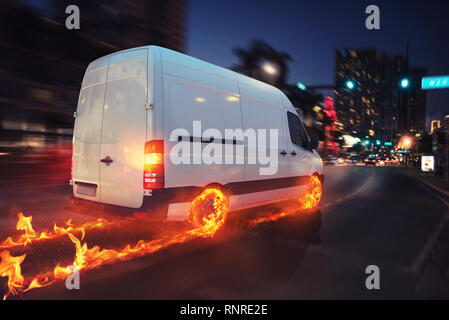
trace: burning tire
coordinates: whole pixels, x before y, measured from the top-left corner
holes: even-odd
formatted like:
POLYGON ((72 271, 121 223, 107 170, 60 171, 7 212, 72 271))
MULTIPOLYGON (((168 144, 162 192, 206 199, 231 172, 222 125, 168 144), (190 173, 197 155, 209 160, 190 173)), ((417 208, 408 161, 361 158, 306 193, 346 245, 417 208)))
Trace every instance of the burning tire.
POLYGON ((306 193, 300 200, 301 209, 312 209, 317 207, 321 199, 322 193, 322 185, 321 181, 317 175, 312 175, 310 178, 307 188, 307 192, 306 193))
POLYGON ((226 221, 229 209, 227 197, 223 193, 222 191, 217 188, 208 188, 193 200, 189 214, 188 221, 196 228, 200 230, 205 235, 213 236, 217 231, 223 227, 226 221))

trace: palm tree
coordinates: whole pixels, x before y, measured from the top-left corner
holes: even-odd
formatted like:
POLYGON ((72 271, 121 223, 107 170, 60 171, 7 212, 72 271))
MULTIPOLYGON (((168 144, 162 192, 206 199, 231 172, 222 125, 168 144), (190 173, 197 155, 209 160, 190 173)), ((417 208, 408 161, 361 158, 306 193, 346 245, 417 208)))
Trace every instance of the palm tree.
POLYGON ((240 59, 239 64, 232 67, 233 70, 248 76, 268 83, 282 89, 286 87, 286 81, 288 74, 288 62, 292 61, 290 55, 284 52, 279 52, 262 40, 255 40, 250 43, 249 49, 235 48, 232 52, 240 59))

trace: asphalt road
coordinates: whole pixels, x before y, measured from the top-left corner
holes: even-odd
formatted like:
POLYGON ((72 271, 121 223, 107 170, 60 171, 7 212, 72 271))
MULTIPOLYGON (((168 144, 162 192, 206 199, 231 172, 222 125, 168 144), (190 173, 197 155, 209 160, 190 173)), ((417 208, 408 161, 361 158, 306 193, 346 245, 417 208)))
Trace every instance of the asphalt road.
MULTIPOLYGON (((252 229, 244 229, 232 224, 213 239, 204 239, 183 243, 144 257, 117 263, 81 273, 81 290, 67 290, 63 282, 25 293, 22 299, 223 299, 320 299, 449 298, 449 262, 445 257, 448 250, 448 229, 446 224, 449 208, 449 201, 421 183, 401 168, 389 168, 348 166, 344 167, 327 167, 322 202, 312 218, 299 216, 261 225, 252 229), (374 264, 380 268, 380 290, 367 290, 365 284, 366 277, 365 268, 374 264), (321 219, 321 228, 317 223, 321 219)), ((22 187, 20 182, 0 184, 1 199, 0 241, 15 228, 14 214, 19 210, 33 217, 33 224, 36 230, 61 223, 72 216, 76 224, 97 218, 78 214, 64 210, 71 189, 55 180, 45 185, 22 187)), ((24 275, 62 260, 69 261, 75 254, 69 239, 62 242, 40 243, 20 252, 29 252, 23 267, 24 275)), ((98 242, 104 247, 112 244, 134 243, 142 236, 157 237, 162 230, 139 221, 135 234, 117 232, 104 234, 98 232, 85 236, 89 247, 98 242)), ((0 286, 6 282, 0 279, 0 286)))

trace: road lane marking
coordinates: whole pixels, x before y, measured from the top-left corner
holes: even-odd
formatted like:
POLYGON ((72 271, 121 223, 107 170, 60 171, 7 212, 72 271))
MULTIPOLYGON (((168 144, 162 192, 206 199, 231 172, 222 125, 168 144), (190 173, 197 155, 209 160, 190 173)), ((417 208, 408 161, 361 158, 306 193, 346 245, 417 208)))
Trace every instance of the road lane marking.
POLYGON ((437 227, 431 235, 426 242, 424 246, 414 260, 409 269, 413 273, 419 273, 430 252, 434 246, 440 235, 444 229, 446 225, 449 220, 449 203, 437 194, 436 194, 423 185, 418 183, 419 186, 427 191, 439 199, 448 209, 446 213, 441 220, 437 227))
MULTIPOLYGON (((345 263, 350 262, 350 264, 367 263, 373 259, 365 255, 361 255, 356 253, 344 251, 337 248, 332 248, 327 246, 319 245, 310 245, 308 248, 308 253, 317 254, 341 258, 343 257, 346 260, 345 263)), ((387 261, 381 261, 377 264, 386 268, 395 270, 402 273, 410 274, 410 270, 407 267, 400 264, 392 264, 387 261)))
POLYGON ((413 175, 409 174, 409 175, 423 183, 430 187, 447 196, 449 196, 449 192, 438 187, 425 180, 420 177, 413 175))
POLYGON ((356 196, 363 191, 363 190, 372 180, 374 175, 374 171, 371 171, 370 175, 367 180, 360 188, 353 192, 343 197, 338 198, 338 199, 331 202, 327 202, 322 205, 319 205, 318 207, 319 209, 323 209, 333 205, 342 203, 343 202, 347 201, 356 196))
MULTIPOLYGON (((327 260, 328 264, 327 269, 330 265, 335 270, 342 272, 348 272, 349 268, 357 268, 361 265, 365 266, 371 264, 374 258, 366 255, 362 255, 357 253, 330 247, 322 244, 316 245, 298 240, 288 241, 288 245, 292 248, 296 248, 300 250, 304 250, 304 255, 302 259, 298 264, 296 271, 290 276, 290 283, 296 283, 301 282, 300 277, 304 276, 304 268, 308 268, 317 261, 317 256, 319 257, 319 261, 323 261, 323 258, 327 260)), ((399 273, 406 276, 414 276, 406 265, 396 264, 392 264, 386 260, 378 261, 377 259, 376 264, 380 266, 381 270, 390 274, 392 272, 399 273)), ((278 291, 287 290, 292 285, 286 284, 278 288, 278 291)), ((281 238, 273 239, 280 244, 284 244, 286 242, 281 238)), ((307 275, 307 277, 314 276, 312 275, 307 275)))

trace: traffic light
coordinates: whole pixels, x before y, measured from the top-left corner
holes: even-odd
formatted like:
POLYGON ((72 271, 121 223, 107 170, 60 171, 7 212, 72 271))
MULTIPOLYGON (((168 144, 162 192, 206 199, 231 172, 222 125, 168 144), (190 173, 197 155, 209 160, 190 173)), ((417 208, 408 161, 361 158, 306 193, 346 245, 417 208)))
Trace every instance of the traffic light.
POLYGON ((403 78, 400 83, 402 88, 404 88, 404 89, 409 87, 410 82, 408 78, 403 78))
POLYGON ((350 80, 349 79, 346 83, 346 87, 351 90, 353 90, 355 86, 354 82, 350 80))
POLYGON ((376 140, 376 144, 377 146, 381 145, 381 141, 380 140, 376 140))
POLYGON ((298 88, 303 91, 306 91, 307 88, 303 83, 299 82, 298 81, 297 86, 298 88))
POLYGON ((365 140, 364 143, 366 146, 370 145, 370 140, 365 140))

